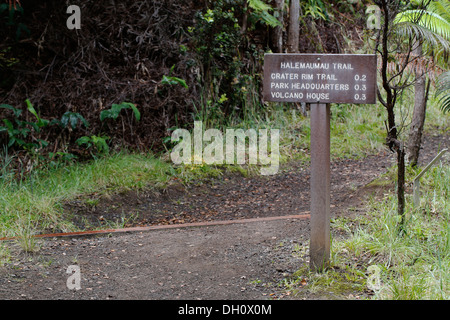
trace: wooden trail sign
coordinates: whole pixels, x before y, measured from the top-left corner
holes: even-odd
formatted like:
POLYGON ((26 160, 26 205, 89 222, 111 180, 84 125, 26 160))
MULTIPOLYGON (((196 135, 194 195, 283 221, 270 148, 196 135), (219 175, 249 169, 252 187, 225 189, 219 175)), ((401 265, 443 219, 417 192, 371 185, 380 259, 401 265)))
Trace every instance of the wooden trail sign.
POLYGON ((376 103, 376 55, 330 54, 266 54, 264 62, 264 77, 263 84, 264 92, 263 96, 266 101, 320 103, 338 103, 371 104, 376 103))
POLYGON ((311 103, 310 121, 311 129, 311 176, 310 181, 311 205, 310 268, 318 271, 322 270, 329 264, 330 250, 330 129, 330 103, 376 104, 376 80, 377 68, 376 55, 332 54, 266 54, 264 64, 263 94, 265 101, 286 102, 302 102, 311 103))

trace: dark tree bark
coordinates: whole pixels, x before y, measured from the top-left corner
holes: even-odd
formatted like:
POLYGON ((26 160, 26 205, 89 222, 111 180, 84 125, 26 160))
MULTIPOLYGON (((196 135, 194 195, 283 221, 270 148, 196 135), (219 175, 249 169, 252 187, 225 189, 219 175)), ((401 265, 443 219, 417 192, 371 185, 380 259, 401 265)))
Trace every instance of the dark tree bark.
MULTIPOLYGON (((421 143, 422 135, 425 121, 427 100, 428 96, 430 81, 426 85, 426 75, 419 69, 416 73, 415 94, 415 98, 413 115, 410 129, 408 145, 409 156, 408 159, 412 167, 416 166, 419 158, 421 143)), ((422 54, 422 44, 418 42, 416 46, 412 52, 419 58, 422 54)))
MULTIPOLYGON (((377 38, 376 50, 381 56, 381 65, 382 87, 386 95, 384 100, 379 89, 377 92, 379 99, 386 109, 387 113, 387 132, 386 143, 390 150, 397 154, 397 192, 398 214, 401 218, 400 230, 403 228, 404 221, 405 199, 405 149, 403 144, 398 138, 398 129, 395 118, 395 106, 397 98, 402 89, 392 83, 393 77, 388 76, 388 62, 390 58, 389 43, 389 38, 391 31, 392 22, 401 7, 401 2, 397 0, 379 0, 375 3, 380 7, 384 16, 384 22, 377 38)), ((406 59, 400 67, 400 72, 396 75, 401 77, 409 61, 410 48, 406 59)))
POLYGON ((272 35, 272 45, 275 53, 282 53, 283 51, 283 24, 284 26, 283 9, 285 1, 286 0, 275 0, 275 10, 278 14, 277 18, 281 25, 274 28, 272 35))
POLYGON ((299 22, 300 5, 299 0, 290 0, 289 21, 289 28, 288 33, 287 48, 289 53, 298 53, 299 45, 299 31, 300 27, 299 22))
POLYGON ((398 209, 398 213, 401 217, 401 221, 400 223, 401 229, 403 226, 405 221, 405 216, 404 212, 405 210, 405 150, 402 143, 401 143, 397 151, 397 162, 398 168, 397 181, 398 185, 397 187, 398 209))

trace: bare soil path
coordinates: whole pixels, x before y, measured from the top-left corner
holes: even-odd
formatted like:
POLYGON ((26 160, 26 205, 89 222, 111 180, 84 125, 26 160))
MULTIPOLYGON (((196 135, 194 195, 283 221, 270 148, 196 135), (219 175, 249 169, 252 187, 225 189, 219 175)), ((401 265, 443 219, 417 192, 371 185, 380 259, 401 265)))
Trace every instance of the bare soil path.
MULTIPOLYGON (((13 241, 7 244, 14 256, 13 261, 0 269, 0 299, 190 299, 268 299, 285 297, 277 283, 308 263, 309 223, 308 219, 285 219, 266 221, 196 227, 183 227, 152 231, 85 237, 39 239, 40 250, 33 254, 24 254, 13 241), (68 290, 66 283, 69 276, 66 272, 69 265, 79 265, 81 272, 81 290, 68 290)), ((122 212, 139 212, 138 218, 133 225, 166 224, 199 221, 210 221, 291 215, 307 212, 309 208, 309 167, 294 165, 275 176, 243 178, 236 176, 225 177, 212 183, 189 187, 187 190, 172 188, 161 194, 130 193, 118 195, 116 199, 102 199, 96 209, 83 213, 94 223, 99 223, 122 212)), ((360 160, 341 160, 332 163, 332 215, 348 215, 348 208, 357 207, 362 203, 364 196, 373 191, 365 186, 389 167, 392 161, 390 153, 383 153, 360 160)), ((436 154, 438 146, 442 148, 450 146, 450 136, 426 136, 421 160, 424 164, 436 154)), ((325 297, 308 297, 312 299, 320 299, 325 297)), ((77 204, 71 204, 73 210, 77 204)))

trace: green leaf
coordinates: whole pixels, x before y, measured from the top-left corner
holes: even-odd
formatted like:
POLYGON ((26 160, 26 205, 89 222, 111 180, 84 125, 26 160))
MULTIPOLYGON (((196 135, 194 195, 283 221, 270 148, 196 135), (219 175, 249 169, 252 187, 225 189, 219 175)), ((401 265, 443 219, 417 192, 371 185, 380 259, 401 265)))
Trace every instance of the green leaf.
POLYGON ((66 128, 69 122, 69 116, 65 116, 67 115, 65 113, 62 117, 60 122, 63 128, 66 128))
POLYGON ((111 111, 113 110, 103 110, 102 112, 101 110, 100 116, 100 120, 103 121, 108 118, 111 118, 116 119, 118 115, 118 114, 113 115, 115 114, 111 111))
POLYGON ((44 119, 40 118, 38 114, 32 104, 29 99, 26 99, 25 101, 27 105, 28 110, 38 119, 37 123, 36 123, 39 128, 47 126, 49 124, 49 120, 44 119))
POLYGON ((35 115, 36 118, 40 118, 39 117, 37 113, 29 99, 26 99, 25 101, 27 105, 28 110, 34 115, 35 115))
POLYGON ((49 142, 46 141, 42 139, 37 139, 37 140, 41 145, 43 148, 47 147, 49 143, 49 142))
POLYGON ((1 104, 0 107, 1 108, 12 110, 14 114, 15 118, 17 118, 21 115, 22 111, 22 110, 16 108, 10 105, 6 104, 1 104))
MULTIPOLYGON (((13 137, 11 137, 8 144, 8 148, 12 146, 16 141, 17 140, 13 137)), ((23 140, 19 140, 21 141, 21 144, 25 143, 24 142, 23 140)))
POLYGON ((109 152, 109 147, 106 142, 107 139, 109 139, 109 137, 99 137, 94 135, 90 137, 92 138, 91 139, 96 148, 98 152, 103 154, 109 152))
POLYGON ((282 26, 282 25, 279 20, 272 15, 266 11, 264 11, 260 13, 260 15, 261 19, 269 26, 274 28, 278 26, 282 26))
POLYGON ((73 129, 75 129, 79 121, 80 121, 85 125, 83 126, 87 127, 90 125, 89 124, 81 114, 68 111, 65 113, 64 113, 61 119, 61 124, 64 128, 68 126, 69 123, 71 125, 69 126, 73 129))
POLYGON ((163 77, 161 81, 161 84, 166 85, 174 85, 179 84, 186 88, 188 88, 188 86, 185 81, 185 80, 182 79, 177 77, 163 75, 163 77))
MULTIPOLYGON (((425 10, 408 10, 399 14, 398 14, 394 20, 394 24, 399 24, 403 22, 410 22, 418 25, 425 28, 442 37, 446 39, 450 39, 450 22, 438 14, 437 13, 425 10)), ((428 40, 425 37, 424 40, 428 40)))
POLYGON ((137 121, 140 121, 141 115, 139 111, 136 106, 132 103, 126 102, 122 102, 121 106, 126 106, 128 108, 129 106, 132 110, 134 114, 137 121))
POLYGON ((134 114, 137 121, 139 121, 141 116, 139 111, 134 104, 127 102, 123 102, 120 104, 112 104, 111 109, 105 110, 103 110, 100 114, 100 120, 103 121, 108 118, 117 119, 117 118, 119 114, 122 109, 127 109, 131 108, 134 114))
POLYGON ((450 111, 450 71, 448 71, 444 73, 438 78, 437 85, 437 89, 435 95, 436 97, 440 97, 438 101, 440 105, 441 110, 445 113, 450 111))
POLYGON ((90 144, 91 140, 91 138, 87 136, 83 136, 81 137, 75 141, 76 144, 80 146, 83 144, 90 144))
POLYGON ((249 7, 257 11, 266 11, 273 10, 273 8, 269 5, 264 2, 265 1, 259 0, 247 0, 249 7))
POLYGON ((7 119, 3 119, 3 121, 7 127, 8 131, 11 132, 14 130, 14 127, 12 123, 7 119))

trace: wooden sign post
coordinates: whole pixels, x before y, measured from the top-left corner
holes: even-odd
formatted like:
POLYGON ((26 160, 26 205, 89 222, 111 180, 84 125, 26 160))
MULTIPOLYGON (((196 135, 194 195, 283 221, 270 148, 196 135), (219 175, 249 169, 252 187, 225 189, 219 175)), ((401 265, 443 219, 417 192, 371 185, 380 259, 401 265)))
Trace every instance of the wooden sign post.
POLYGON ((266 54, 264 64, 263 94, 265 101, 288 102, 302 102, 311 103, 310 122, 311 128, 311 172, 310 183, 311 215, 310 226, 311 230, 310 241, 310 268, 317 271, 322 271, 328 265, 330 256, 330 140, 330 103, 376 104, 376 74, 377 68, 376 55, 330 54, 266 54))
POLYGON ((311 231, 310 238, 310 263, 311 269, 320 270, 328 264, 330 253, 330 189, 331 185, 330 162, 330 104, 315 104, 311 105, 310 118, 310 129, 311 133, 310 138, 311 143, 310 150, 311 165, 310 166, 310 197, 311 201, 310 208, 310 227, 311 231))

